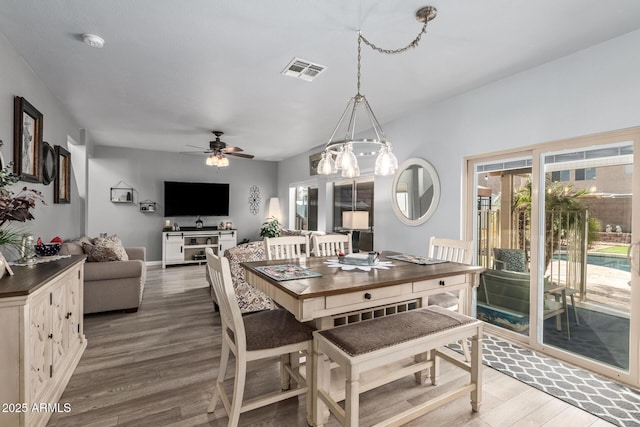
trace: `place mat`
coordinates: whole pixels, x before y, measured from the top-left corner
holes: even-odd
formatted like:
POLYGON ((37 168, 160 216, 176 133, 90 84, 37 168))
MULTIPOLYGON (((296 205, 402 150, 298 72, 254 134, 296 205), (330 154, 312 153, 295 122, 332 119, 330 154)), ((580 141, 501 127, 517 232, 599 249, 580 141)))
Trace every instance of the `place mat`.
POLYGON ((354 270, 369 271, 372 269, 388 269, 393 266, 393 263, 386 261, 377 261, 376 263, 368 265, 348 264, 341 263, 338 259, 330 259, 324 262, 328 267, 335 268, 340 268, 343 270, 354 270))
POLYGON ((282 264, 284 265, 262 266, 255 267, 256 270, 277 281, 282 281, 298 279, 303 279, 322 276, 321 274, 307 268, 294 264, 282 264))
POLYGON ((389 255, 385 258, 391 259, 408 262, 421 265, 428 265, 448 262, 449 261, 442 260, 426 257, 416 256, 408 254, 401 254, 397 255, 389 255))

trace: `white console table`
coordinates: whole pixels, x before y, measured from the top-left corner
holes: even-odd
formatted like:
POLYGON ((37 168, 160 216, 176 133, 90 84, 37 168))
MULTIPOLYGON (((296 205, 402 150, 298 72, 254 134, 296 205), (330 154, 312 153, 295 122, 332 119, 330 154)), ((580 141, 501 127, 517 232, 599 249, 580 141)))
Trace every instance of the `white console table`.
POLYGON ((184 228, 178 231, 166 231, 162 233, 162 269, 168 265, 189 264, 206 262, 206 258, 204 255, 206 248, 212 248, 215 254, 223 254, 225 250, 237 245, 237 230, 199 229, 184 228))
POLYGON ((2 345, 0 352, 0 402, 3 406, 0 412, 0 426, 13 426, 20 427, 45 426, 53 411, 68 411, 72 409, 59 400, 87 345, 83 328, 83 274, 84 256, 73 256, 32 266, 20 266, 12 267, 16 275, 0 278, 0 318, 2 345))

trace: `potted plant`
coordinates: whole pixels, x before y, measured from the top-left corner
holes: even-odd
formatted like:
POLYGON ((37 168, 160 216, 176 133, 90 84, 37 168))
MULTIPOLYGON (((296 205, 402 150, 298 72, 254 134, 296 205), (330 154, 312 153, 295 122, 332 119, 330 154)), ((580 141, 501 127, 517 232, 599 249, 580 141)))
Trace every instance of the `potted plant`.
POLYGON ((276 217, 271 217, 264 222, 261 226, 260 231, 260 237, 278 237, 281 233, 282 227, 279 221, 276 217))
POLYGON ((0 248, 8 247, 9 248, 19 249, 22 238, 23 230, 10 227, 9 223, 13 221, 24 222, 34 219, 31 210, 35 207, 38 200, 44 203, 42 199, 42 193, 36 190, 23 187, 19 192, 15 193, 8 187, 18 182, 19 177, 11 171, 12 163, 8 163, 4 168, 0 169, 0 248))

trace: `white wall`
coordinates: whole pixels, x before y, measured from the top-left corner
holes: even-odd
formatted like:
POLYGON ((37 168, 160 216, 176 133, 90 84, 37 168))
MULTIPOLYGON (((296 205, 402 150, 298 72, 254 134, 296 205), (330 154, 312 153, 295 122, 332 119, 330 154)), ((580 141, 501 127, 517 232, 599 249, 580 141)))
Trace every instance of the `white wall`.
MULTIPOLYGON (((530 145, 565 138, 625 128, 640 125, 640 57, 637 53, 640 42, 640 31, 636 31, 555 61, 439 103, 428 106, 400 120, 382 125, 385 131, 394 144, 394 151, 400 163, 410 157, 421 157, 433 164, 439 175, 442 186, 442 195, 439 207, 434 216, 422 226, 410 227, 403 224, 396 218, 390 205, 392 177, 375 177, 375 248, 394 250, 426 255, 429 236, 435 235, 454 238, 460 237, 462 215, 461 200, 463 161, 465 156, 530 145)), ((308 173, 299 168, 301 164, 306 165, 304 155, 283 161, 279 166, 278 188, 281 197, 285 196, 287 183, 309 179, 308 173)))
MULTIPOLYGON (((146 246, 148 261, 160 261, 162 256, 161 235, 164 224, 164 181, 213 182, 230 184, 230 196, 229 217, 202 217, 205 226, 216 226, 221 220, 233 222, 233 226, 238 230, 238 243, 244 239, 257 240, 259 236, 259 229, 264 220, 268 199, 276 195, 277 163, 230 157, 230 167, 220 169, 205 165, 205 156, 187 155, 182 154, 100 146, 95 146, 93 156, 89 161, 89 192, 88 233, 92 237, 101 233, 118 234, 126 246, 146 246), (134 204, 110 203, 110 187, 129 186, 134 188, 134 204), (250 188, 255 185, 259 188, 261 201, 258 214, 254 215, 249 211, 249 198, 250 188), (157 211, 153 213, 139 212, 139 201, 150 200, 157 203, 157 211)), ((182 226, 195 226, 196 217, 169 218, 182 226)))
MULTIPOLYGON (((58 145, 68 148, 67 142, 68 135, 76 141, 80 141, 79 126, 58 101, 35 75, 4 37, 0 33, 0 139, 5 143, 0 150, 6 162, 13 161, 13 140, 14 96, 22 96, 43 114, 43 140, 48 142, 52 146, 58 145)), ((78 236, 81 232, 81 204, 78 198, 78 192, 74 177, 74 162, 72 162, 71 193, 71 204, 53 204, 53 183, 47 186, 36 183, 19 182, 13 186, 15 192, 25 186, 41 191, 46 205, 39 203, 32 212, 35 219, 25 223, 12 223, 11 227, 22 228, 47 241, 57 235, 66 238, 78 236)))

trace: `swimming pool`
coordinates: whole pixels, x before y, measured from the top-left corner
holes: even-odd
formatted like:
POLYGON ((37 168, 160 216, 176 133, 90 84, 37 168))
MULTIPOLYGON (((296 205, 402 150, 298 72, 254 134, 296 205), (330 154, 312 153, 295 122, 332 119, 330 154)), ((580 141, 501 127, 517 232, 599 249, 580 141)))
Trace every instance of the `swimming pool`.
MULTIPOLYGON (((587 264, 606 267, 616 269, 627 272, 631 271, 629 263, 627 258, 625 257, 614 256, 606 254, 587 254, 587 264)), ((553 258, 555 259, 566 260, 566 254, 556 254, 553 258)))

